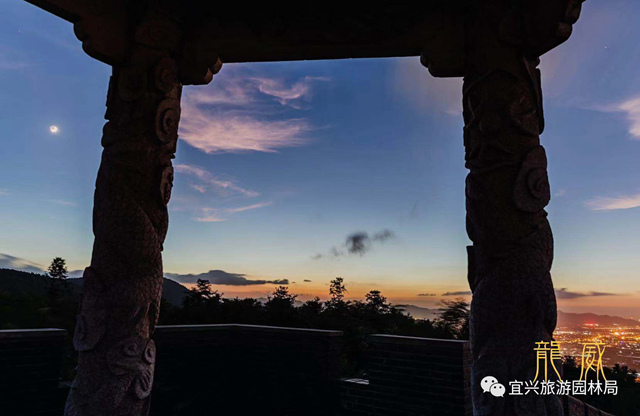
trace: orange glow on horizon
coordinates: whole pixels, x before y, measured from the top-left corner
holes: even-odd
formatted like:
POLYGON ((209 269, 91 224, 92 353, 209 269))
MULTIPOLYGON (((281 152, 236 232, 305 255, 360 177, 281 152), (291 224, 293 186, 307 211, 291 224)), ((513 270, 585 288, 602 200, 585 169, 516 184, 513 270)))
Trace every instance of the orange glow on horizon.
MULTIPOLYGON (((345 298, 352 301, 358 300, 363 301, 367 293, 372 290, 378 290, 393 304, 409 304, 421 307, 434 308, 440 307, 442 301, 461 298, 470 302, 471 295, 452 293, 467 292, 468 288, 461 286, 442 286, 438 285, 417 287, 408 285, 369 284, 357 282, 351 282, 345 280, 348 292, 345 298), (418 296, 418 294, 424 294, 430 296, 418 296), (444 296, 448 293, 453 294, 444 296)), ((617 296, 614 303, 610 297, 601 297, 569 299, 558 299, 558 310, 569 313, 590 313, 614 315, 632 319, 631 315, 637 315, 640 310, 640 294, 630 294, 625 296, 617 296)), ((213 290, 217 291, 227 298, 247 298, 265 298, 270 295, 277 285, 250 285, 244 286, 212 285, 213 290)), ((326 301, 329 297, 329 280, 325 282, 290 282, 287 286, 292 294, 298 295, 297 299, 303 302, 317 297, 326 301)), ((192 288, 195 284, 183 284, 186 288, 192 288)), ((586 325, 595 326, 594 322, 586 325)))

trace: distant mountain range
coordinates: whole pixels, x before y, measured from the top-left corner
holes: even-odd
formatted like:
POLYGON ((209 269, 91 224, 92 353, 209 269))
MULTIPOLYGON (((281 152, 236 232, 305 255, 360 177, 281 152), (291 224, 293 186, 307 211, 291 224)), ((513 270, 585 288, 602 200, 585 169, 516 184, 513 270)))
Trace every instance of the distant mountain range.
POLYGON ((439 316, 439 311, 436 309, 431 309, 414 305, 406 304, 394 304, 393 306, 399 309, 401 309, 406 313, 410 315, 416 319, 426 319, 433 320, 439 316))
MULTIPOLYGON (((615 325, 624 326, 640 326, 640 321, 615 316, 603 315, 599 315, 591 313, 569 313, 558 311, 558 322, 557 327, 579 327, 588 324, 596 324, 600 326, 611 326, 615 325)), ((438 317, 439 313, 438 309, 433 309, 405 304, 403 305, 393 305, 396 307, 402 309, 416 319, 433 319, 438 317)))
MULTIPOLYGON (((558 322, 557 327, 579 327, 588 324, 596 324, 600 326, 611 326, 615 325, 626 326, 640 326, 640 321, 615 316, 603 315, 599 315, 591 313, 569 313, 558 311, 558 322)), ((438 317, 439 313, 438 309, 432 309, 410 305, 394 305, 417 319, 433 319, 438 317)))
MULTIPOLYGON (((42 274, 26 272, 9 269, 0 269, 0 293, 8 293, 14 295, 24 295, 41 296, 46 294, 50 285, 50 279, 46 276, 42 274)), ((162 296, 166 301, 175 306, 181 306, 182 300, 188 289, 176 282, 172 280, 165 278, 163 282, 163 291, 162 296)), ((70 288, 72 295, 80 297, 82 291, 82 278, 68 278, 67 280, 70 284, 70 288)))
POLYGON ((591 313, 566 313, 558 310, 558 322, 557 327, 578 327, 587 324, 596 324, 600 326, 611 326, 615 325, 624 326, 640 326, 640 321, 637 320, 624 318, 616 316, 603 315, 599 315, 591 313))

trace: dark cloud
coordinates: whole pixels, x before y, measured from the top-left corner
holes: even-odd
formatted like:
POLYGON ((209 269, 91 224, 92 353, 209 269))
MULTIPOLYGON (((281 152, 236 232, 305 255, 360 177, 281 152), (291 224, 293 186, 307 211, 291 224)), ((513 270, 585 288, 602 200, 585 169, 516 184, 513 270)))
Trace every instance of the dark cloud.
POLYGON ((395 237, 395 235, 393 231, 386 229, 373 235, 372 239, 374 240, 372 241, 385 242, 395 237))
POLYGON ((473 293, 470 291, 459 291, 455 292, 446 292, 441 295, 442 296, 463 296, 470 295, 473 293))
POLYGON ((193 274, 187 274, 183 275, 179 274, 166 273, 165 277, 172 279, 180 283, 196 283, 198 279, 207 280, 212 284, 221 285, 240 286, 261 285, 268 284, 285 285, 289 284, 288 279, 264 280, 253 280, 247 279, 245 274, 230 273, 220 270, 212 270, 208 272, 195 275, 193 274))
POLYGON ((313 282, 311 280, 305 279, 305 280, 302 281, 306 282, 313 282))
POLYGON ((346 242, 346 246, 349 253, 354 254, 364 255, 368 249, 369 237, 367 233, 363 232, 357 232, 347 237, 346 242))
POLYGON ((566 289, 568 288, 561 288, 556 290, 556 297, 559 299, 572 299, 584 297, 590 297, 613 296, 619 296, 619 294, 603 292, 597 292, 593 291, 584 293, 582 292, 573 292, 566 289))
POLYGON ((316 254, 311 257, 312 259, 317 260, 326 257, 332 258, 343 257, 349 255, 356 255, 363 256, 370 251, 375 244, 382 244, 395 237, 395 235, 393 231, 385 229, 372 235, 366 232, 359 231, 351 234, 347 237, 344 244, 341 247, 335 246, 330 249, 327 254, 316 254))
POLYGON ((419 293, 421 294, 417 294, 417 296, 424 297, 428 297, 437 296, 437 294, 433 293, 419 293))

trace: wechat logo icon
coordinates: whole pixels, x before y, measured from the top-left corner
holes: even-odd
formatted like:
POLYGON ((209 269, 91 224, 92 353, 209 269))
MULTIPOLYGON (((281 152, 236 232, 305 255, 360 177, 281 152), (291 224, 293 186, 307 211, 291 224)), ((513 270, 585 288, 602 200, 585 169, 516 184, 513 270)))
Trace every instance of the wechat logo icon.
POLYGON ((505 389, 504 385, 500 384, 496 378, 492 376, 485 376, 480 383, 484 394, 488 392, 495 397, 503 397, 505 393, 506 389, 505 389))

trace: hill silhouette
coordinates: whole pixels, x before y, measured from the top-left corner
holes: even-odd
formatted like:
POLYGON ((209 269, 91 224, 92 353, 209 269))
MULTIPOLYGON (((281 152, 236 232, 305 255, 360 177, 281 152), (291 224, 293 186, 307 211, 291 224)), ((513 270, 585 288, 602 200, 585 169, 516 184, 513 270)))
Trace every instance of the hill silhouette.
POLYGON ((439 311, 436 309, 432 309, 409 304, 398 304, 393 306, 397 308, 412 316, 413 318, 418 319, 428 319, 433 320, 439 316, 439 311))
MULTIPOLYGON (((52 280, 43 274, 26 272, 10 269, 0 269, 0 293, 7 293, 15 296, 20 295, 43 296, 48 292, 52 280)), ((187 288, 170 279, 164 278, 162 298, 172 305, 176 306, 180 306, 185 295, 188 291, 187 288)), ((72 297, 79 298, 82 292, 82 278, 67 278, 72 297)))
POLYGON ((640 321, 624 318, 618 316, 600 315, 589 313, 569 313, 558 311, 558 327, 572 327, 581 326, 587 324, 595 324, 601 326, 611 326, 615 325, 624 326, 640 326, 640 321))

